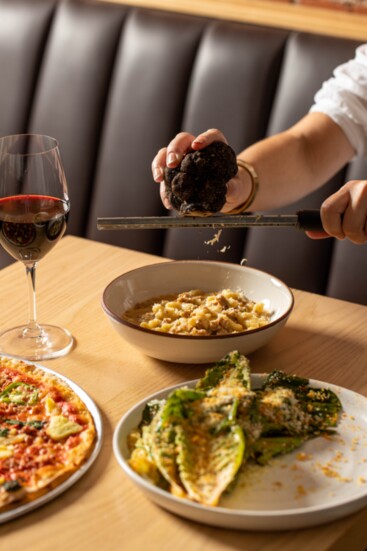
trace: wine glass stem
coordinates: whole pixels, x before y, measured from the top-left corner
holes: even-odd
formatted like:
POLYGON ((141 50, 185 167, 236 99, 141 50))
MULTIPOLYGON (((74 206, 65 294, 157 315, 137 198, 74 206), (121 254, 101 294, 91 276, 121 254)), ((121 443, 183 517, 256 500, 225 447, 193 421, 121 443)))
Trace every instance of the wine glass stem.
POLYGON ((29 315, 28 324, 26 328, 23 332, 24 337, 38 338, 43 336, 42 328, 38 325, 37 321, 36 306, 36 289, 35 285, 36 275, 36 262, 31 264, 26 264, 26 274, 28 283, 29 301, 29 315))

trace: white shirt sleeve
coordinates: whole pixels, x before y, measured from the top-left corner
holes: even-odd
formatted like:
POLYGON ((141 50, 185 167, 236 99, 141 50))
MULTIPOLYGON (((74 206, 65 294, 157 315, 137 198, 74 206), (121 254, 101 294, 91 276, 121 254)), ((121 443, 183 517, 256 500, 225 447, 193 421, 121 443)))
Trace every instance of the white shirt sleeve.
POLYGON ((334 70, 333 77, 326 81, 314 97, 314 105, 311 107, 310 112, 321 112, 327 115, 336 123, 341 127, 355 151, 357 155, 367 156, 367 44, 363 44, 357 48, 355 58, 341 65, 334 70))

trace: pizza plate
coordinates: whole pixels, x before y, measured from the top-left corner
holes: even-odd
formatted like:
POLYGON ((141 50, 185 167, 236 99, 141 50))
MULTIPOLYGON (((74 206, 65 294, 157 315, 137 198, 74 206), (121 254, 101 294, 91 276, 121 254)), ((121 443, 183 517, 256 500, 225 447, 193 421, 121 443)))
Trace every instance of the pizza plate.
MULTIPOLYGON (((51 369, 36 363, 21 359, 23 363, 37 367, 39 369, 56 377, 68 385, 78 396, 84 403, 88 409, 93 419, 96 430, 96 441, 92 452, 85 463, 83 463, 81 467, 62 483, 43 495, 31 502, 18 506, 14 505, 11 509, 0 513, 0 524, 19 517, 37 508, 54 499, 75 484, 91 467, 97 458, 101 450, 103 435, 103 427, 102 418, 99 410, 95 403, 91 398, 84 390, 71 380, 65 376, 51 369)), ((7 358, 19 360, 19 359, 9 355, 0 355, 4 358, 7 358)))
MULTIPOLYGON (((343 412, 335 435, 312 439, 293 452, 274 459, 264 467, 248 463, 241 472, 234 490, 223 497, 218 507, 207 507, 189 500, 176 497, 139 476, 128 464, 130 454, 127 444, 127 435, 139 424, 144 406, 149 400, 166 398, 171 391, 184 386, 193 387, 197 381, 192 381, 169 388, 148 397, 129 410, 121 419, 115 429, 113 439, 113 448, 116 459, 127 476, 156 504, 180 516, 198 522, 219 527, 242 530, 266 531, 300 529, 322 524, 342 518, 367 506, 367 397, 338 386, 310 379, 310 385, 317 388, 329 388, 337 394, 343 405, 343 412)), ((265 375, 255 374, 251 376, 253 389, 259 386, 265 375)))

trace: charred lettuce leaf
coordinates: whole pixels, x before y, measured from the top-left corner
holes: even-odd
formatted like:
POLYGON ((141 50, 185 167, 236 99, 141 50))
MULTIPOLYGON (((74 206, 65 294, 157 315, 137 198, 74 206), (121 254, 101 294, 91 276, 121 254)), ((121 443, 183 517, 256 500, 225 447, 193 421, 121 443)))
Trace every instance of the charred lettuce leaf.
POLYGON ((177 432, 178 460, 180 477, 187 493, 188 497, 204 505, 213 506, 217 505, 223 493, 235 479, 243 461, 245 446, 245 438, 242 430, 238 425, 234 424, 214 435, 200 424, 196 423, 187 427, 181 426, 177 432))
POLYGON ((233 351, 228 354, 211 368, 206 371, 205 375, 197 384, 196 388, 204 391, 205 392, 213 391, 213 389, 227 391, 250 390, 251 385, 250 370, 250 365, 248 359, 237 351, 233 351))
POLYGON ((150 451, 152 458, 161 474, 168 483, 173 494, 179 496, 185 496, 185 491, 178 471, 177 456, 177 447, 176 438, 179 428, 190 415, 190 404, 195 401, 199 400, 204 396, 201 392, 191 389, 183 388, 175 391, 169 396, 165 404, 155 416, 151 424, 149 433, 150 439, 150 451))

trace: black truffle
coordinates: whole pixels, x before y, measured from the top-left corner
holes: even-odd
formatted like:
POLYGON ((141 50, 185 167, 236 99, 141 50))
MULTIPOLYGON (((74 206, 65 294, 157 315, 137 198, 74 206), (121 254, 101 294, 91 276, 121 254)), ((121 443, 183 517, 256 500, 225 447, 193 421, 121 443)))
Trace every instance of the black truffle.
POLYGON ((183 214, 190 214, 196 212, 216 213, 224 206, 227 189, 226 183, 236 175, 238 168, 235 154, 232 148, 223 142, 214 142, 203 150, 190 152, 185 155, 179 166, 173 169, 165 168, 165 183, 167 196, 173 208, 183 214))

